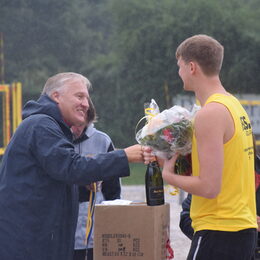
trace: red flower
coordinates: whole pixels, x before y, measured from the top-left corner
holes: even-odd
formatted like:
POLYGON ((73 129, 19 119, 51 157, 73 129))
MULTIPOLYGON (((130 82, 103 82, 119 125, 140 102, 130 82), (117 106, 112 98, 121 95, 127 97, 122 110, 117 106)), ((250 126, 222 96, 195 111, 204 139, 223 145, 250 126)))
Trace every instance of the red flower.
POLYGON ((164 141, 165 139, 168 143, 172 143, 174 139, 173 135, 170 129, 168 128, 162 130, 164 141))

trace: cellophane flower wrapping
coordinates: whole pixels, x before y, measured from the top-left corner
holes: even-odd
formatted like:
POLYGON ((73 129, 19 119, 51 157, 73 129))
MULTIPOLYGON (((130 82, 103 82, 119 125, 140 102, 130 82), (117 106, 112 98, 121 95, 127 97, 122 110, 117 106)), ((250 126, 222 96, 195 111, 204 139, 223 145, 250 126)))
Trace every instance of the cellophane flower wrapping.
POLYGON ((154 108, 150 112, 146 117, 148 117, 147 124, 143 128, 138 131, 136 135, 136 139, 139 144, 148 146, 152 147, 154 152, 156 156, 163 158, 170 158, 176 153, 185 158, 191 153, 192 138, 193 126, 193 119, 195 115, 196 111, 198 111, 200 107, 194 104, 192 111, 187 110, 187 109, 180 106, 174 106, 159 113, 159 109, 154 109, 156 102, 152 99, 150 106, 154 108))

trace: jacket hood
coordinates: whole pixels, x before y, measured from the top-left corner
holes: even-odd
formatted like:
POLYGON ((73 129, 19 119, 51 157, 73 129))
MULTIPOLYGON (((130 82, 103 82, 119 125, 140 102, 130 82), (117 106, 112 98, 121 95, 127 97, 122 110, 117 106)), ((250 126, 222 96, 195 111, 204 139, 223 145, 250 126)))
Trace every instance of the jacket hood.
POLYGON ((23 120, 24 119, 32 115, 43 114, 47 115, 55 119, 64 131, 65 128, 67 133, 68 129, 71 134, 71 132, 69 126, 65 123, 63 119, 60 111, 56 103, 49 97, 45 94, 44 94, 40 96, 40 97, 37 101, 31 100, 26 103, 23 109, 22 116, 23 120))
POLYGON ((39 99, 37 101, 31 100, 26 103, 23 109, 22 115, 23 119, 24 119, 32 115, 40 114, 44 114, 48 115, 52 117, 57 121, 63 121, 62 118, 61 114, 57 105, 53 100, 46 95, 44 94, 45 95, 41 95, 39 99))

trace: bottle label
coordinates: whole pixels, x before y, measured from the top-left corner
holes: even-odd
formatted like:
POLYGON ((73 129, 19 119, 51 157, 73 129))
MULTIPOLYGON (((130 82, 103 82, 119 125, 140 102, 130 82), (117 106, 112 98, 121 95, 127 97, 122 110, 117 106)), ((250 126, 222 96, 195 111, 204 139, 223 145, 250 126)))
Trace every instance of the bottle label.
POLYGON ((149 187, 150 199, 159 199, 164 197, 164 191, 163 187, 151 187, 150 189, 149 187))

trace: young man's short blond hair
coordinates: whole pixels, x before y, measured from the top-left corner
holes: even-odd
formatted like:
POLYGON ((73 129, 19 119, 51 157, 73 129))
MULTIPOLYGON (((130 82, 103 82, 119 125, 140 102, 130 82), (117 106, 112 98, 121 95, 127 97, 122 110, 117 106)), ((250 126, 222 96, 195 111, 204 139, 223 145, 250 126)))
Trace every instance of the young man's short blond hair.
POLYGON ((201 35, 196 35, 186 39, 179 45, 176 51, 176 59, 182 58, 185 63, 192 61, 197 62, 200 66, 205 75, 209 76, 218 75, 220 72, 222 65, 223 58, 224 54, 224 48, 218 41, 213 38, 209 36, 200 34, 201 35))

